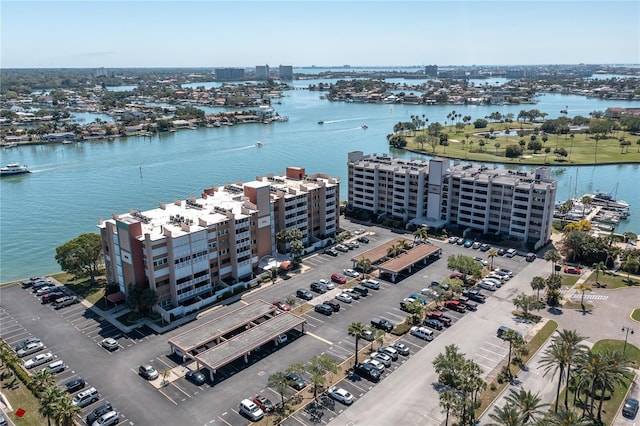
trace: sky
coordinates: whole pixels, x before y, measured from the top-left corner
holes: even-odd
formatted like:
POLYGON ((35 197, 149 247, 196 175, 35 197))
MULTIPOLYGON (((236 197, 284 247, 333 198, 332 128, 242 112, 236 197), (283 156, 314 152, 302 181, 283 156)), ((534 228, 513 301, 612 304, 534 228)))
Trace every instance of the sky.
POLYGON ((348 64, 352 66, 475 65, 596 64, 640 64, 640 0, 610 1, 480 1, 431 1, 425 0, 403 1, 150 1, 60 1, 0 0, 0 68, 185 67, 253 67, 257 65, 338 66, 348 64))

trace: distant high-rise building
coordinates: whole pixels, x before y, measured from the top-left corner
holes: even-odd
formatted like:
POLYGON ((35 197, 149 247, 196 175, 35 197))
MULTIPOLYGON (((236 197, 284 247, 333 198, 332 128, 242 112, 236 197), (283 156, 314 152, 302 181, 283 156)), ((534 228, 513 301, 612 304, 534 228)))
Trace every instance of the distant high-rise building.
POLYGON ((99 67, 101 68, 95 68, 93 72, 93 75, 95 78, 100 77, 107 76, 107 72, 104 67, 99 67))
POLYGON ((267 80, 269 77, 269 66, 267 65, 258 65, 260 66, 256 66, 255 75, 256 73, 256 79, 259 80, 267 80))
POLYGON ((434 78, 438 76, 438 66, 436 65, 428 65, 430 66, 425 66, 425 75, 429 77, 434 77, 434 78))
POLYGON ((217 81, 225 81, 240 80, 244 80, 244 68, 215 68, 215 77, 217 81))
POLYGON ((293 80, 293 67, 290 65, 280 65, 279 68, 279 75, 280 79, 285 80, 293 80))

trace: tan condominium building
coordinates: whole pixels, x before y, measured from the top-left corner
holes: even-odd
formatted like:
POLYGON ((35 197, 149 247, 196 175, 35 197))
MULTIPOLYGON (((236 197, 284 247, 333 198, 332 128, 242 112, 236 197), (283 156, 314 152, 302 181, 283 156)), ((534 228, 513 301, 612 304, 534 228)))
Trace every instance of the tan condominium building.
POLYGON ((437 157, 430 160, 403 159, 387 156, 365 155, 360 151, 348 153, 348 203, 352 208, 364 210, 374 215, 382 215, 414 224, 440 228, 446 225, 471 230, 485 234, 500 234, 527 243, 538 248, 549 242, 556 194, 557 182, 551 178, 551 170, 547 167, 538 167, 531 171, 509 170, 463 163, 437 157))
POLYGON ((223 287, 251 279, 259 270, 260 260, 287 251, 289 245, 277 240, 276 236, 280 230, 300 230, 306 251, 325 245, 326 241, 334 237, 339 225, 339 178, 318 174, 307 176, 304 168, 288 167, 284 175, 268 175, 246 183, 239 182, 205 189, 199 197, 192 196, 169 203, 161 203, 157 208, 143 211, 133 210, 124 214, 114 214, 111 219, 99 221, 108 283, 117 283, 124 295, 130 283, 156 291, 158 305, 165 309, 190 303, 205 293, 210 294, 223 287))

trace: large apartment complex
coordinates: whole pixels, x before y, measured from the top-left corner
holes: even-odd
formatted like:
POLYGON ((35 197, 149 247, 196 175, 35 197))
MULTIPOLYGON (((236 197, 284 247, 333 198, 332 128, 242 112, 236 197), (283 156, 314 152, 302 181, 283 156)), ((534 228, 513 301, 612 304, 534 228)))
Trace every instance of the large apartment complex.
POLYGON ((474 230, 486 234, 501 234, 540 247, 549 242, 556 194, 556 181, 551 178, 551 170, 547 167, 539 167, 532 171, 515 171, 462 163, 458 160, 435 158, 428 161, 399 159, 387 156, 365 155, 360 151, 348 153, 348 201, 351 206, 374 214, 397 218, 409 223, 422 224, 439 228, 445 225, 474 230))
POLYGON ((261 259, 274 256, 279 248, 282 254, 286 251, 285 243, 276 240, 278 231, 298 229, 302 232, 304 246, 310 248, 323 246, 327 240, 335 236, 339 223, 339 179, 324 175, 306 175, 304 168, 288 167, 284 175, 268 175, 246 183, 241 182, 205 189, 200 196, 160 204, 158 208, 144 211, 133 210, 125 214, 114 214, 110 220, 100 220, 98 225, 102 238, 108 283, 117 283, 124 294, 131 283, 156 291, 158 305, 165 309, 187 304, 201 295, 252 277, 256 273, 261 259))

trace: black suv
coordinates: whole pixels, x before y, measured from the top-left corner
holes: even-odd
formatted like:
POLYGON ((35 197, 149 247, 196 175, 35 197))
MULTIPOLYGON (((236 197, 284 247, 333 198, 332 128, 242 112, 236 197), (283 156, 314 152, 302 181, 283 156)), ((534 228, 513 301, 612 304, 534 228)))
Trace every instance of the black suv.
POLYGON ((320 294, 323 294, 327 292, 327 288, 324 284, 317 282, 312 282, 310 286, 310 288, 311 290, 320 294))
POLYGON ((105 402, 97 407, 87 416, 86 421, 89 425, 93 424, 99 417, 108 412, 113 411, 113 407, 112 406, 109 402, 105 402))
POLYGON ((65 383, 65 387, 67 392, 70 393, 74 393, 84 388, 86 383, 85 382, 82 378, 76 378, 65 383))
POLYGON ((354 368, 354 372, 359 375, 369 380, 375 382, 379 382, 381 374, 379 370, 372 365, 368 363, 359 363, 354 368))
POLYGON ((323 314, 327 316, 331 316, 333 312, 333 310, 332 306, 325 304, 320 304, 315 306, 314 311, 323 314))
POLYGON ((304 300, 308 300, 306 301, 313 299, 313 295, 309 290, 303 289, 298 289, 296 292, 296 296, 304 300))

